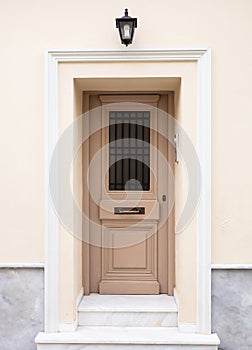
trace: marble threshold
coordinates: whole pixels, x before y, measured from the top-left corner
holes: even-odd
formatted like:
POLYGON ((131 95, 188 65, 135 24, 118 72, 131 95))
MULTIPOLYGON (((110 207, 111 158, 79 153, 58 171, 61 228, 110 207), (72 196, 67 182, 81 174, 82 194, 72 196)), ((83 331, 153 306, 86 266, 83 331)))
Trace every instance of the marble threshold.
MULTIPOLYGON (((134 345, 158 345, 163 346, 174 345, 182 346, 183 349, 203 349, 216 350, 220 340, 216 334, 207 335, 197 334, 180 333, 177 327, 170 327, 168 328, 162 327, 95 327, 78 327, 75 332, 46 333, 40 332, 37 336, 35 340, 38 350, 43 349, 53 349, 53 345, 62 344, 63 347, 55 347, 58 349, 89 349, 88 347, 79 347, 80 344, 85 345, 124 345, 129 345, 133 348, 134 345), (184 345, 190 346, 187 348, 184 345), (72 345, 79 345, 75 347, 72 345)), ((95 347, 89 347, 91 349, 95 349, 95 347)), ((104 349, 101 347, 96 347, 100 349, 104 349)), ((105 350, 110 347, 104 347, 105 350)))

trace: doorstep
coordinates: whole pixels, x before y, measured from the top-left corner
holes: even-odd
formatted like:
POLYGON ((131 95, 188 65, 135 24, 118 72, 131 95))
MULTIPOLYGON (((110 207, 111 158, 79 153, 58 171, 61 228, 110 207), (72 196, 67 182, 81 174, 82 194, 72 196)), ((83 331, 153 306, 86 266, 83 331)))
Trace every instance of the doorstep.
POLYGON ((91 294, 88 296, 84 296, 81 301, 78 308, 78 326, 111 326, 156 327, 160 326, 167 327, 176 327, 178 324, 178 310, 173 296, 169 296, 164 294, 156 295, 109 295, 91 294))
POLYGON ((175 350, 218 350, 219 340, 217 334, 205 335, 193 333, 180 333, 177 327, 110 327, 106 326, 94 327, 79 326, 75 332, 46 333, 40 332, 35 339, 37 346, 37 350, 93 350, 97 349, 102 350, 108 350, 112 349, 119 350, 130 349, 143 350, 147 348, 150 350, 168 349, 175 350))

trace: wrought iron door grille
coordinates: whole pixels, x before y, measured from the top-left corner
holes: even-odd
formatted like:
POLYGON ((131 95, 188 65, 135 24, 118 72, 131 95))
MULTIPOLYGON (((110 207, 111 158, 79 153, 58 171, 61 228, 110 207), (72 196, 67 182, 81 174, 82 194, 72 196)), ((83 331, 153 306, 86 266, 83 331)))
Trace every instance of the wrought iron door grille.
POLYGON ((109 114, 109 190, 122 191, 122 190, 139 191, 150 191, 150 111, 110 111, 109 114))

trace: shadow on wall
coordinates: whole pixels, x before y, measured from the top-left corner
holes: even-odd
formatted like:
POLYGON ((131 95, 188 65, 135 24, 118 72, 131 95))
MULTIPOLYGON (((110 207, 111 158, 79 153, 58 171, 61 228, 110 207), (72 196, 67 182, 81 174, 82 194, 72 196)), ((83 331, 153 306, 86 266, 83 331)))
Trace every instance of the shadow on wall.
POLYGON ((252 270, 212 270, 212 331, 217 333, 221 341, 219 350, 252 350, 252 334, 251 330, 252 326, 252 270))
POLYGON ((43 331, 44 319, 43 315, 44 305, 44 270, 40 268, 2 268, 0 271, 0 350, 35 350, 36 346, 34 342, 35 337, 39 331, 43 331))

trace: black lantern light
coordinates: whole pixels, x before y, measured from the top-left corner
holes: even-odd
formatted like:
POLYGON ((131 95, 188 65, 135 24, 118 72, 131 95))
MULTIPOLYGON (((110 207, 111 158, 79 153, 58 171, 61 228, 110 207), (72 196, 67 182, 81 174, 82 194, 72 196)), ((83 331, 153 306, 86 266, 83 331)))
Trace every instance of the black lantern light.
POLYGON ((134 29, 137 28, 137 18, 131 18, 128 14, 128 9, 125 9, 125 14, 124 16, 120 18, 116 18, 116 28, 118 28, 122 44, 124 44, 127 46, 132 43, 134 34, 134 29))

